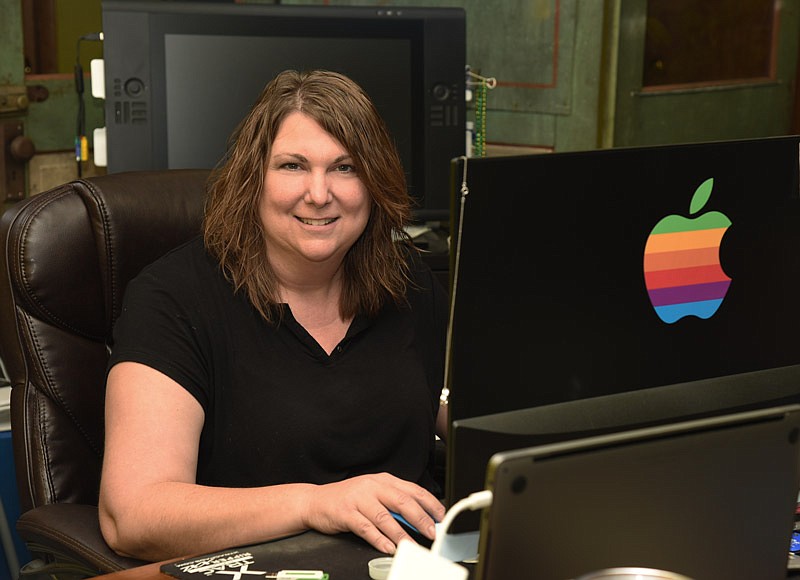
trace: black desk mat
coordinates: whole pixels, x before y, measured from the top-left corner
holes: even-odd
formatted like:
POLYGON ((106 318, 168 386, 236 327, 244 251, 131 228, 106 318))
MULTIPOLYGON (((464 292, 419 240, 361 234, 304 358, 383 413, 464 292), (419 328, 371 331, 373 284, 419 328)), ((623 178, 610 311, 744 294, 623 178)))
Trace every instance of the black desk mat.
MULTIPOLYGON (((209 578, 232 579, 231 572, 242 571, 242 566, 247 566, 243 579, 258 579, 257 571, 272 573, 285 569, 321 570, 329 574, 330 580, 370 580, 367 563, 372 559, 386 556, 352 533, 326 535, 312 530, 298 535, 266 543, 226 550, 161 565, 161 572, 183 580, 209 578), (226 574, 217 574, 225 569, 226 574)), ((472 566, 467 566, 472 577, 472 566)))

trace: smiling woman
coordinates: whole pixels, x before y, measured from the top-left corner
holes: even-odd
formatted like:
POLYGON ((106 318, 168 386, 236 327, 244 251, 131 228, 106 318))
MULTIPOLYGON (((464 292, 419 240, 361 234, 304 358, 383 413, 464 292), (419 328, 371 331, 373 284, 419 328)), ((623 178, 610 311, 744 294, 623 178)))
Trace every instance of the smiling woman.
MULTIPOLYGON (((306 119, 316 124, 314 137, 303 144, 303 152, 289 151, 292 170, 301 174, 298 153, 319 155, 321 146, 333 147, 337 152, 326 161, 332 163, 346 154, 356 173, 348 174, 369 193, 371 217, 361 237, 347 252, 342 266, 357 278, 342 280, 341 314, 345 318, 352 317, 359 308, 374 314, 382 304, 386 293, 395 301, 402 301, 407 277, 406 261, 402 256, 405 244, 394 243, 397 239, 409 241, 404 229, 411 218, 411 203, 399 155, 385 124, 366 93, 354 82, 340 74, 320 71, 299 81, 297 73, 285 72, 267 86, 250 113, 236 130, 234 143, 228 153, 228 160, 216 173, 211 186, 205 230, 205 241, 237 288, 242 288, 259 311, 267 320, 280 319, 282 302, 269 262, 263 259, 264 236, 261 216, 266 175, 272 170, 272 155, 286 151, 272 152, 278 132, 288 143, 290 132, 282 126, 292 114, 301 111, 306 119), (231 212, 248 212, 241 220, 229 220, 231 212), (253 268, 260 270, 258 276, 251 276, 253 268), (324 132, 322 143, 317 138, 324 132)), ((295 144, 303 137, 296 135, 292 138, 295 144)))
MULTIPOLYGON (((309 279, 332 280, 347 252, 366 228, 370 212, 370 199, 350 156, 341 144, 329 134, 313 119, 301 112, 293 112, 286 117, 276 135, 266 167, 263 195, 260 206, 260 216, 264 229, 268 260, 274 267, 282 269, 279 275, 284 281, 281 289, 283 301, 289 302, 288 295, 293 293, 292 283, 286 280, 300 276, 305 286, 309 279)), ((336 344, 342 339, 343 335, 331 337, 336 344)), ((339 319, 338 307, 331 314, 339 319)), ((295 304, 294 317, 300 315, 295 304)))
POLYGON ((235 132, 225 161, 211 176, 202 236, 179 247, 144 270, 126 289, 124 312, 115 327, 106 401, 106 439, 100 505, 101 528, 109 544, 120 553, 155 560, 261 542, 311 529, 325 533, 354 532, 382 552, 391 553, 408 534, 390 514, 398 513, 430 540, 443 513, 440 483, 433 477, 437 419, 443 382, 447 295, 404 232, 412 211, 403 169, 389 132, 366 93, 348 77, 328 71, 284 72, 271 81, 235 132))

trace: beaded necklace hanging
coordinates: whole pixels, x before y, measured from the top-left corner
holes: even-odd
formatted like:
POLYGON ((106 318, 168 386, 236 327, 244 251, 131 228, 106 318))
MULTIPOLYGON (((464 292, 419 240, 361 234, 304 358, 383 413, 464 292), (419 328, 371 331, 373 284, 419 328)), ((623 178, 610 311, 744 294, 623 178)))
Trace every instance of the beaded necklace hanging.
POLYGON ((486 156, 486 131, 487 109, 487 99, 488 89, 493 89, 496 85, 496 79, 484 77, 473 72, 467 68, 468 79, 467 84, 475 87, 475 118, 473 148, 472 155, 476 157, 482 157, 486 156))
POLYGON ((485 80, 478 83, 476 91, 475 112, 475 136, 473 153, 477 157, 484 157, 486 153, 485 151, 486 137, 486 111, 487 89, 487 84, 485 80))

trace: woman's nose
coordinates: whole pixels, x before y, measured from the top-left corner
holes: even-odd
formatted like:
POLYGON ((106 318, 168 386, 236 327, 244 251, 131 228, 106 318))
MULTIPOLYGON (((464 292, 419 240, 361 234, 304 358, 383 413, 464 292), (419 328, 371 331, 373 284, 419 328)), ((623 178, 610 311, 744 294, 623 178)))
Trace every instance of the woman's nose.
POLYGON ((306 202, 314 205, 321 206, 325 205, 331 201, 332 197, 330 190, 330 184, 325 173, 311 172, 307 185, 305 197, 306 202))

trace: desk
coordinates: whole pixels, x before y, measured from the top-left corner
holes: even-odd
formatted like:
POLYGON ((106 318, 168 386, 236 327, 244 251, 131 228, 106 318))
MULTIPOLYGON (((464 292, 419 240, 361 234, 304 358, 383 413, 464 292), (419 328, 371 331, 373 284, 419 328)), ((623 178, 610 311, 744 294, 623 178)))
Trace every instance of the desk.
POLYGON ((125 570, 97 577, 106 580, 167 580, 171 577, 160 573, 161 562, 159 562, 125 570))
MULTIPOLYGON (((368 571, 368 562, 372 559, 386 555, 374 549, 362 539, 352 534, 325 535, 314 531, 310 531, 285 539, 248 547, 259 563, 266 562, 272 572, 282 569, 320 569, 329 573, 331 580, 371 580, 368 571)), ((160 566, 167 562, 159 562, 98 577, 104 580, 169 580, 170 576, 160 573, 160 566)), ((258 580, 259 576, 247 576, 252 580, 258 580)), ((203 580, 206 576, 199 576, 198 580, 203 580)))
MULTIPOLYGON (((350 534, 343 534, 336 536, 327 536, 312 531, 301 535, 257 546, 259 553, 269 553, 276 563, 275 570, 282 568, 319 568, 329 573, 331 580, 370 580, 366 564, 371 558, 384 556, 360 539, 350 534)), ((98 577, 98 580, 174 580, 172 577, 161 573, 160 566, 170 561, 149 564, 139 567, 98 577)), ((787 570, 787 578, 793 579, 797 578, 798 570, 787 570)), ((470 580, 475 578, 474 565, 467 565, 470 580)), ((248 576, 247 580, 258 580, 259 576, 248 576)), ((204 580, 206 576, 199 576, 198 580, 204 580)))
MULTIPOLYGON (((259 564, 259 568, 272 572, 282 569, 321 569, 330 574, 331 579, 370 580, 368 569, 368 561, 384 555, 353 534, 326 535, 315 531, 309 531, 298 535, 279 540, 251 546, 246 549, 252 553, 259 564)), ((160 573, 161 562, 103 576, 104 580, 165 580, 171 577, 160 573)), ((253 580, 257 580, 258 576, 247 576, 253 580)), ((198 576, 201 580, 206 576, 198 576)))

